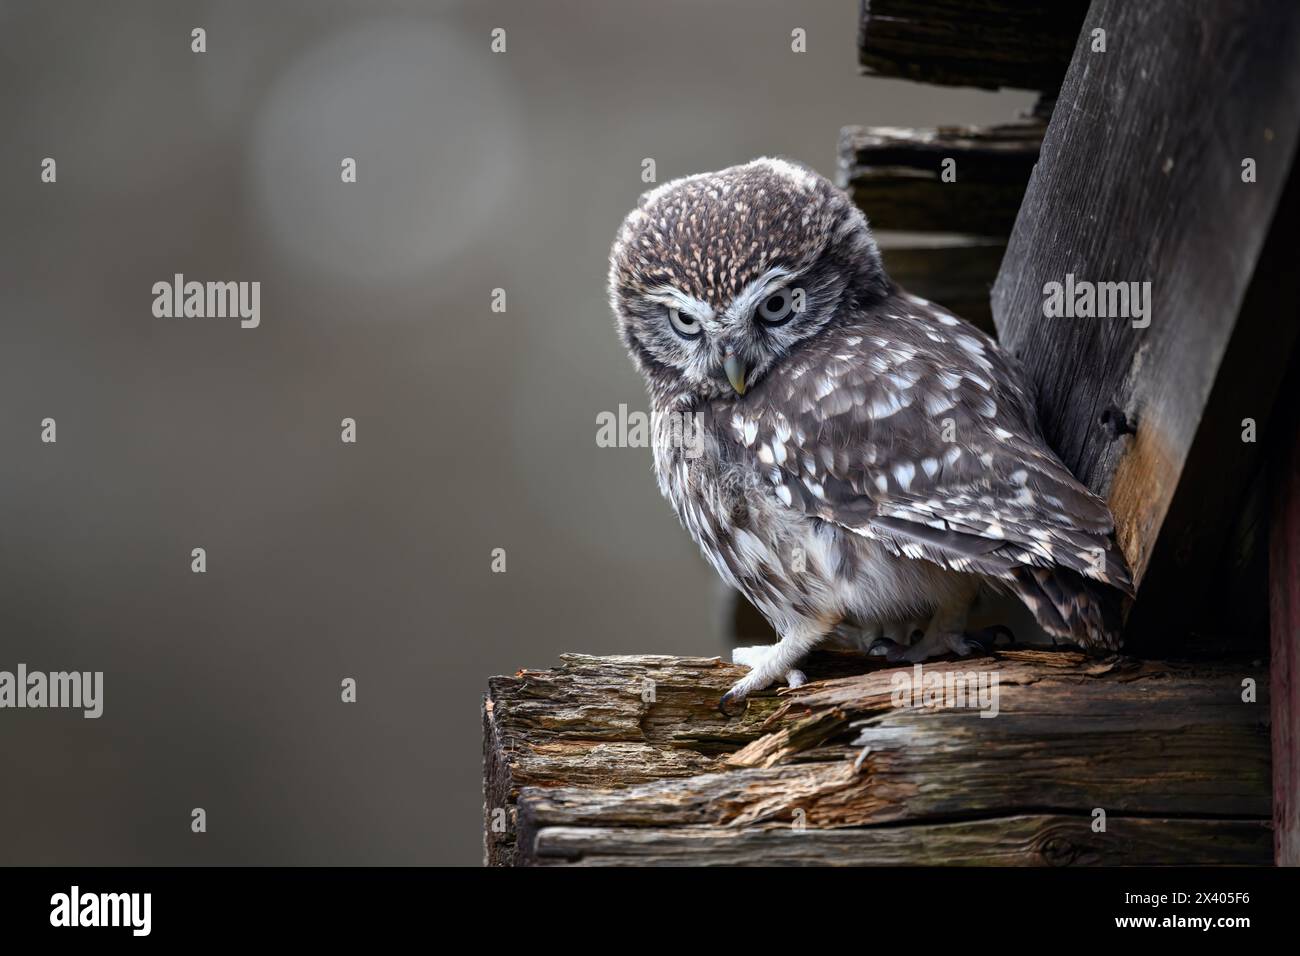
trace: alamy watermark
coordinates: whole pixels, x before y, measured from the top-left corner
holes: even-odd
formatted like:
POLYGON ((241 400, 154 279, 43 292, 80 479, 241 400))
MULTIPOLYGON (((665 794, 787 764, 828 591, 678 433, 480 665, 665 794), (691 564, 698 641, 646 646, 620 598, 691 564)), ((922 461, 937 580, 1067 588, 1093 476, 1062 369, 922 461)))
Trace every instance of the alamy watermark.
POLYGON ((916 663, 910 672, 906 670, 896 670, 891 679, 891 705, 900 708, 938 709, 979 709, 981 718, 997 717, 999 711, 999 677, 997 671, 979 671, 961 672, 953 670, 925 671, 921 663, 916 663))
POLYGON ((164 280, 154 283, 152 287, 154 298, 152 310, 156 318, 240 318, 241 328, 257 328, 260 323, 260 281, 186 281, 183 274, 177 272, 171 282, 164 280))
POLYGON ((71 885, 69 893, 57 893, 51 896, 50 925, 54 927, 119 927, 130 928, 134 936, 148 936, 151 931, 151 908, 152 896, 150 892, 112 893, 81 892, 79 885, 71 885))
POLYGON ((704 454, 704 428, 701 415, 694 412, 646 412, 628 409, 627 404, 620 404, 617 411, 600 411, 596 417, 596 443, 598 447, 632 447, 636 448, 651 447, 680 448, 684 457, 692 460, 704 454))
POLYGON ((1151 281, 1096 282, 1076 279, 1073 273, 1067 273, 1064 283, 1051 280, 1043 285, 1043 315, 1048 318, 1131 318, 1133 328, 1147 328, 1151 321, 1151 281))
POLYGON ((29 671, 25 663, 18 663, 15 672, 0 669, 0 708, 51 708, 82 709, 84 719, 98 719, 103 713, 103 672, 55 672, 29 671))

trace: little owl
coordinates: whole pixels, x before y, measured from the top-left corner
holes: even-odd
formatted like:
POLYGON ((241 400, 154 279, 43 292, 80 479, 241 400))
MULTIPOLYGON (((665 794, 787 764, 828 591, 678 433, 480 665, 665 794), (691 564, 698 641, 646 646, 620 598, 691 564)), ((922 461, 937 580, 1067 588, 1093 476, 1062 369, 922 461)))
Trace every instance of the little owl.
POLYGON ((1047 633, 1088 647, 1117 647, 1121 594, 1133 592, 1107 506, 1073 477, 1040 434, 1031 394, 1015 361, 981 330, 894 285, 886 273, 866 220, 845 194, 819 175, 783 160, 761 159, 747 164, 676 180, 644 194, 619 231, 609 262, 610 299, 624 343, 648 385, 655 431, 654 465, 660 489, 718 573, 759 608, 780 636, 779 643, 748 655, 751 671, 724 696, 723 707, 781 679, 800 683, 799 659, 829 635, 856 629, 893 660, 920 661, 941 653, 969 654, 977 644, 966 631, 967 612, 982 587, 1015 594, 1029 608, 1047 633), (926 622, 920 640, 908 646, 912 620, 926 622), (700 429, 687 444, 683 419, 700 429))

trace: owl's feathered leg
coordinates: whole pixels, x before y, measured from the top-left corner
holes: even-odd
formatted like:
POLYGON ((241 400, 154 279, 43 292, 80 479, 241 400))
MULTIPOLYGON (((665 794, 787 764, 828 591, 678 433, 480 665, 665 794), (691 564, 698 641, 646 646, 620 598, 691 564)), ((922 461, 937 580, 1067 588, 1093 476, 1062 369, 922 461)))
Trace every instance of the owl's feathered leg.
MULTIPOLYGON (((754 668, 774 649, 775 645, 756 645, 747 647, 737 647, 732 649, 732 663, 754 668)), ((784 674, 785 683, 790 687, 798 687, 806 683, 807 677, 801 670, 791 669, 784 674)))
POLYGON ((767 648, 755 648, 743 649, 750 651, 767 651, 756 658, 749 673, 730 688, 720 701, 719 708, 725 714, 730 714, 728 708, 739 704, 752 692, 764 689, 785 676, 792 675, 802 684, 805 675, 794 667, 809 651, 825 637, 829 629, 811 626, 792 630, 786 633, 778 643, 767 648))

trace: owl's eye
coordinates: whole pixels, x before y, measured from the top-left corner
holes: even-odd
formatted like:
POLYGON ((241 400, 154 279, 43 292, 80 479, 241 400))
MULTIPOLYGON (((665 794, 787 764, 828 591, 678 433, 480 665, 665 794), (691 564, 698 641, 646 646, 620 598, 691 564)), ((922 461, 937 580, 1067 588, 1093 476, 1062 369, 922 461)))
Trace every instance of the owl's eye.
POLYGON ((670 324, 677 333, 686 338, 694 338, 700 336, 702 329, 701 324, 697 318, 674 307, 667 307, 670 324))
POLYGON ((757 314, 761 321, 769 325, 779 325, 789 320, 793 312, 793 298, 789 290, 781 289, 771 294, 761 302, 757 309, 757 314))

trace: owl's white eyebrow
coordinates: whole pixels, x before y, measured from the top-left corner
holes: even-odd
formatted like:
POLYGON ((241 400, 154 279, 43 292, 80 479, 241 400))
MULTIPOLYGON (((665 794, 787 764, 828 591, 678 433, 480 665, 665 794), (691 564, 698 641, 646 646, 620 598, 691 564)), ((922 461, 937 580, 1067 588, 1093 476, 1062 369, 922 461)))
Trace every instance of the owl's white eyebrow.
POLYGON ((644 298, 669 306, 673 306, 701 319, 711 319, 715 316, 712 307, 702 301, 690 296, 671 286, 662 286, 647 290, 644 298))
POLYGON ((801 274, 782 268, 774 267, 746 286, 732 301, 727 311, 731 317, 738 319, 749 315, 766 296, 777 286, 788 282, 801 274))

